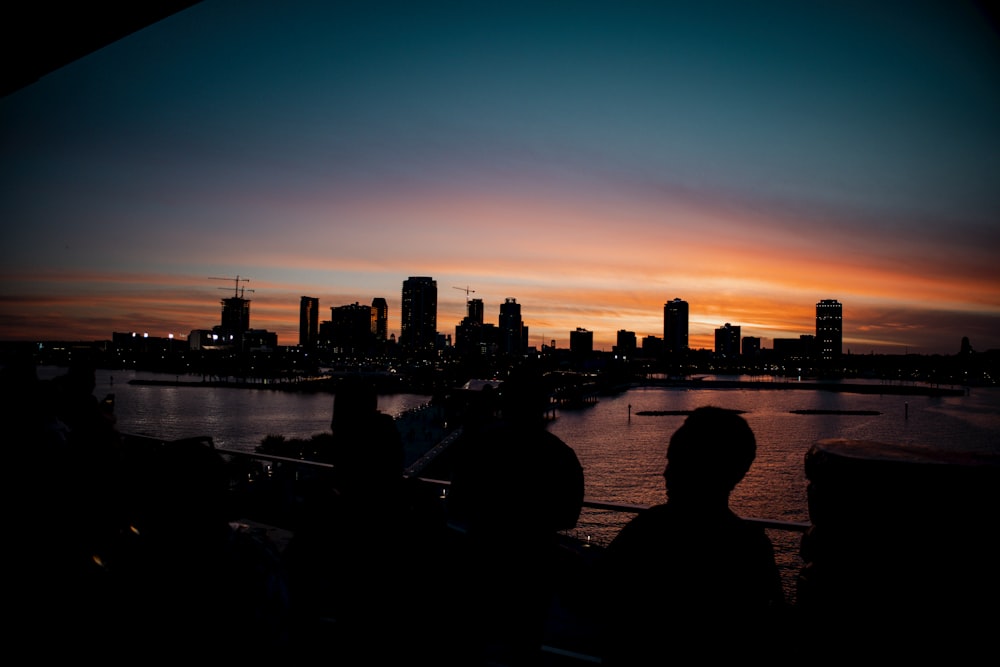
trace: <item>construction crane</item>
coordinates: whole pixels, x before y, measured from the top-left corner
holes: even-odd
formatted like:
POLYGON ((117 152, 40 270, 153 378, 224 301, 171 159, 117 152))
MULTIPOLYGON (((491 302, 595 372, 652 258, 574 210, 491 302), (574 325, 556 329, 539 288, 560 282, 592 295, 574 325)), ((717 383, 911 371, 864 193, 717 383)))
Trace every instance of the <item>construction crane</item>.
MULTIPOLYGON (((239 284, 249 282, 249 279, 245 278, 240 278, 239 274, 235 278, 229 277, 210 277, 208 279, 234 281, 235 287, 234 296, 238 298, 243 298, 245 291, 254 292, 253 288, 248 290, 239 284)), ((218 288, 221 289, 229 289, 227 288, 218 288)))
POLYGON ((466 292, 466 297, 468 302, 469 298, 469 294, 471 293, 475 293, 475 290, 471 289, 467 286, 463 288, 463 287, 452 286, 455 289, 461 290, 466 292))

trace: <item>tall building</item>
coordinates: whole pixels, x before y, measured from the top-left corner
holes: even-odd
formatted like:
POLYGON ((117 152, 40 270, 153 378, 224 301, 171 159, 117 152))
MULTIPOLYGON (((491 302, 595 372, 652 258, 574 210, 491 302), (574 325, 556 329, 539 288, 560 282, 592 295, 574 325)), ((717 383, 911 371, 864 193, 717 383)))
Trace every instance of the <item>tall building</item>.
POLYGON ((661 338, 653 335, 647 335, 642 340, 641 348, 644 356, 652 358, 660 358, 663 354, 663 342, 661 338))
POLYGON ((593 332, 579 327, 570 332, 570 352, 576 354, 589 354, 593 352, 593 332))
POLYGON ((500 305, 498 328, 498 352, 507 355, 520 355, 526 350, 526 333, 521 316, 520 306, 514 298, 506 298, 504 303, 500 305))
POLYGON ((331 320, 322 323, 320 330, 320 338, 322 346, 336 354, 347 355, 364 355, 370 351, 375 337, 371 331, 371 308, 355 303, 337 307, 331 307, 331 320))
POLYGON ((410 277, 403 282, 402 288, 400 334, 399 344, 404 351, 422 356, 431 356, 435 349, 437 337, 437 285, 435 280, 429 277, 410 277))
POLYGON ((622 329, 617 331, 615 350, 619 355, 632 356, 637 352, 637 338, 635 332, 622 329))
POLYGON ((467 300, 467 321, 472 324, 483 325, 485 311, 483 299, 478 298, 467 300))
POLYGON ((237 296, 222 299, 221 329, 225 332, 239 337, 250 328, 249 324, 250 320, 250 300, 237 296))
POLYGON ((300 302, 299 346, 305 348, 314 348, 317 342, 319 321, 319 299, 314 297, 302 296, 300 302))
POLYGON ((824 299, 816 304, 816 332, 815 336, 817 353, 820 361, 833 361, 839 359, 842 353, 843 330, 842 313, 842 305, 839 301, 831 299, 824 299))
POLYGON ((679 298, 675 298, 664 305, 664 325, 663 348, 665 353, 669 356, 683 355, 688 349, 689 311, 688 303, 679 298))
POLYGON ((741 337, 741 327, 737 325, 735 326, 727 322, 724 326, 715 329, 715 352, 717 357, 728 359, 735 359, 739 357, 741 337))
POLYGON ((386 341, 388 337, 388 308, 386 299, 379 297, 373 299, 371 306, 371 330, 375 338, 376 342, 382 343, 386 341))
POLYGON ((475 355, 482 356, 493 353, 496 343, 496 329, 492 324, 488 325, 484 323, 484 305, 483 300, 478 298, 467 300, 467 315, 456 327, 454 343, 457 352, 463 356, 475 355))

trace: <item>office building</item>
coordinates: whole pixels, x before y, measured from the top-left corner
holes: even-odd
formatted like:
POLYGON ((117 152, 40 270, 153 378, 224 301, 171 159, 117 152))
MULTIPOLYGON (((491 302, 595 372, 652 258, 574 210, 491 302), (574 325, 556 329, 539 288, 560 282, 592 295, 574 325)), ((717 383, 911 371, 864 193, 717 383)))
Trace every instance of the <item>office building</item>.
POLYGON ((224 333, 239 337, 250 328, 249 324, 250 320, 250 300, 237 296, 222 299, 222 311, 220 329, 224 333))
POLYGON ((809 360, 813 358, 813 352, 815 348, 815 337, 810 334, 805 334, 795 338, 777 338, 773 339, 773 350, 776 357, 782 361, 795 362, 799 362, 809 360))
POLYGON ((652 334, 647 336, 643 337, 641 347, 642 353, 644 357, 655 359, 663 356, 663 339, 652 334))
POLYGON ((319 321, 319 299, 314 297, 302 296, 300 302, 299 346, 305 348, 314 348, 317 342, 319 321))
POLYGON ((616 344, 614 350, 620 356, 631 357, 635 355, 637 350, 637 338, 635 332, 624 330, 618 330, 616 338, 616 344))
POLYGON ((741 327, 737 325, 735 326, 727 322, 724 326, 715 329, 715 353, 717 358, 724 359, 735 359, 739 357, 741 337, 741 327))
POLYGON ((840 358, 842 351, 843 330, 842 313, 842 305, 839 301, 831 299, 824 299, 816 304, 816 350, 820 361, 834 361, 840 358))
POLYGON ((493 353, 496 345, 496 330, 493 324, 484 324, 484 305, 482 299, 471 299, 466 302, 467 308, 467 316, 456 326, 455 339, 455 348, 458 353, 463 356, 471 355, 482 356, 493 353))
POLYGON ((574 331, 570 331, 570 352, 579 355, 589 354, 593 352, 593 332, 579 327, 574 331))
POLYGON ((520 306, 514 298, 506 298, 504 303, 500 305, 499 319, 497 328, 499 353, 506 355, 520 355, 527 349, 527 332, 522 320, 520 306))
POLYGON ((379 297, 373 299, 371 306, 371 330, 377 343, 383 343, 387 341, 388 337, 388 307, 386 299, 379 297))
POLYGON ((331 307, 331 319, 321 324, 319 337, 322 347, 336 354, 357 356, 366 354, 373 349, 374 336, 371 330, 371 306, 362 306, 356 303, 337 307, 331 307))
POLYGON ((675 298, 664 305, 664 325, 663 348, 666 355, 674 357, 684 356, 688 349, 689 308, 688 303, 679 298, 675 298))
POLYGON ((437 342, 437 283, 432 277, 410 277, 403 282, 401 303, 400 346, 405 352, 419 356, 433 356, 437 342))

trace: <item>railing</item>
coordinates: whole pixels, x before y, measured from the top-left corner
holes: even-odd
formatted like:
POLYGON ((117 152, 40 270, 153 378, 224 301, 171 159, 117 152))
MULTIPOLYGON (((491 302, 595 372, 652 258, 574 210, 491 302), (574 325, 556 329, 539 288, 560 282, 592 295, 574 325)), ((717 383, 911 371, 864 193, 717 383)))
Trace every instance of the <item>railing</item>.
MULTIPOLYGON (((576 631, 566 625, 566 620, 559 620, 554 623, 562 629, 553 636, 554 642, 543 643, 541 664, 566 665, 601 664, 601 658, 585 650, 574 650, 578 640, 574 639, 576 631)), ((331 464, 268 453, 243 451, 215 447, 208 436, 191 439, 203 442, 225 457, 232 459, 260 461, 266 465, 262 472, 267 475, 275 472, 265 464, 270 463, 320 472, 332 470, 335 466, 331 464)), ((583 508, 634 514, 646 509, 648 505, 611 502, 584 499, 583 508)), ((810 527, 809 523, 745 517, 744 520, 761 525, 768 529, 803 533, 810 527)), ((405 478, 438 488, 442 500, 446 498, 450 484, 449 480, 424 477, 414 473, 423 467, 417 464, 408 470, 405 478)), ((273 526, 268 523, 257 524, 257 517, 248 516, 243 518, 260 530, 266 531, 276 542, 291 539, 291 533, 281 526, 273 526)), ((167 443, 158 439, 141 436, 128 436, 135 440, 150 443, 167 443)), ((568 539, 581 542, 580 538, 576 538, 567 533, 568 539)))
MULTIPOLYGON (((251 459, 271 461, 311 468, 322 469, 333 469, 332 464, 257 452, 248 452, 219 448, 215 448, 220 454, 251 459)), ((742 517, 746 521, 757 524, 769 529, 797 532, 806 532, 811 523, 769 519, 754 517, 742 517)), ((604 510, 635 514, 647 508, 649 505, 612 502, 584 499, 583 504, 584 508, 604 510)), ((450 480, 423 477, 408 472, 404 477, 440 488, 445 496, 450 485, 450 480)), ((412 466, 409 470, 418 470, 417 466, 412 466)))

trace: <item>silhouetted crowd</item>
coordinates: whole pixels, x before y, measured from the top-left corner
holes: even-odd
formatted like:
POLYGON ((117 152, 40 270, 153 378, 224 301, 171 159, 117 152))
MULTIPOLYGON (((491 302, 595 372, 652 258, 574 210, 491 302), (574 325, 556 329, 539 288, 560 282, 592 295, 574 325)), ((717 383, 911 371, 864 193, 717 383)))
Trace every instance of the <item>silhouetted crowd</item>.
POLYGON ((437 488, 403 476, 403 446, 393 418, 378 411, 374 388, 354 377, 336 389, 330 432, 315 440, 315 459, 330 466, 310 469, 276 463, 266 475, 249 474, 203 438, 164 442, 124 437, 115 426, 113 406, 94 397, 94 368, 79 364, 53 380, 39 381, 34 366, 14 360, 1 369, 7 449, 14 489, 8 526, 17 634, 38 657, 89 656, 102 661, 224 658, 344 664, 541 665, 546 622, 555 598, 595 624, 595 650, 606 665, 646 664, 667 647, 729 658, 748 641, 766 638, 785 606, 771 543, 763 531, 739 519, 728 507, 729 493, 748 471, 756 453, 753 433, 738 414, 716 408, 697 409, 670 440, 664 474, 668 501, 637 515, 607 549, 586 558, 560 540, 560 533, 576 526, 583 504, 585 475, 573 449, 545 428, 543 382, 528 370, 514 371, 498 391, 483 391, 480 405, 470 406, 462 438, 452 445, 452 479, 445 499, 437 488), (292 537, 282 545, 247 527, 248 511, 268 505, 274 518, 292 537), (731 639, 705 645, 708 629, 731 639))

